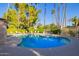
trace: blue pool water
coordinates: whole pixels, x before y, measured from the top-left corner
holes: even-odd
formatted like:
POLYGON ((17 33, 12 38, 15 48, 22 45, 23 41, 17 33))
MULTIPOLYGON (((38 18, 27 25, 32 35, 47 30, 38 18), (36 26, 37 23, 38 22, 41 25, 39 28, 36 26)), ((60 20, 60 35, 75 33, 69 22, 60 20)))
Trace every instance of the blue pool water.
POLYGON ((48 48, 62 46, 67 44, 71 41, 69 39, 61 37, 50 36, 46 36, 34 35, 28 35, 24 36, 20 36, 20 37, 22 40, 23 41, 19 44, 18 45, 18 46, 30 48, 48 48))

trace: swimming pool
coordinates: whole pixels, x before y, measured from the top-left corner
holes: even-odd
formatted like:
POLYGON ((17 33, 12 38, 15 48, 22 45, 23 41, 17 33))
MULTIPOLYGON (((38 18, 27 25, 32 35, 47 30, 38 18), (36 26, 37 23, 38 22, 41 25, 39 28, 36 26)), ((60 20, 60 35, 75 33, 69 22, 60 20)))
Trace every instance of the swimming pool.
POLYGON ((61 46, 68 44, 70 41, 68 38, 60 37, 51 36, 47 36, 35 35, 23 35, 25 36, 20 36, 20 37, 22 40, 20 44, 17 45, 21 47, 34 48, 49 48, 61 46))

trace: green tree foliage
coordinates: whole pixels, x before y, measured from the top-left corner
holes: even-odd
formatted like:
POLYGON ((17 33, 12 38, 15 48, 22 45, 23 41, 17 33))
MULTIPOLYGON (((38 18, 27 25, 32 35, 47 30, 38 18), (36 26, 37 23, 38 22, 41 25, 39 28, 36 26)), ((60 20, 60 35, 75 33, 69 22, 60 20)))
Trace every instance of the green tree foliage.
POLYGON ((44 26, 38 26, 36 31, 40 33, 43 33, 44 31, 44 26))
POLYGON ((49 24, 51 25, 46 25, 46 31, 47 31, 53 34, 60 34, 61 32, 62 31, 58 28, 59 27, 54 24, 49 24))
POLYGON ((59 27, 53 24, 52 25, 51 23, 50 28, 51 33, 56 34, 60 34, 61 32, 62 31, 58 28, 59 27))
POLYGON ((8 9, 8 10, 4 15, 3 17, 5 18, 8 23, 8 25, 12 25, 16 27, 17 28, 18 21, 17 18, 16 10, 10 9, 8 9), (6 19, 6 18, 7 18, 8 19, 6 19))
POLYGON ((35 31, 34 27, 30 27, 29 30, 30 33, 34 33, 35 31))
POLYGON ((75 36, 76 32, 72 31, 74 30, 69 29, 68 34, 73 37, 75 36))
POLYGON ((31 5, 31 6, 27 4, 23 3, 16 3, 12 5, 15 7, 14 9, 10 8, 8 10, 4 15, 3 18, 7 18, 6 21, 8 22, 9 28, 10 29, 13 27, 17 29, 27 30, 29 33, 29 28, 34 26, 35 25, 37 20, 38 20, 38 15, 40 11, 41 10, 37 10, 34 6, 31 5), (27 15, 28 12, 28 17, 27 15))
POLYGON ((72 20, 72 24, 75 26, 79 26, 79 18, 77 18, 77 16, 74 17, 70 20, 72 20))

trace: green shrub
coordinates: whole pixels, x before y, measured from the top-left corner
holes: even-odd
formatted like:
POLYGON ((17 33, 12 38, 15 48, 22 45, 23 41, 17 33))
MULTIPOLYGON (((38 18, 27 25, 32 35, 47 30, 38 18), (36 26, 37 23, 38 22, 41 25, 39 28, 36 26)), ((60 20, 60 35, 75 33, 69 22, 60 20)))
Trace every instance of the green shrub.
POLYGON ((56 34, 60 34, 61 32, 61 30, 59 29, 53 29, 52 28, 51 33, 56 34))
POLYGON ((60 29, 57 29, 50 31, 54 34, 60 34, 61 32, 61 30, 60 29))
POLYGON ((59 28, 55 25, 51 25, 50 28, 50 32, 54 34, 60 34, 61 33, 61 29, 59 28))
POLYGON ((69 30, 68 34, 69 32, 69 35, 74 37, 76 33, 72 30, 69 30))
POLYGON ((79 35, 79 30, 77 32, 79 35))
POLYGON ((7 30, 7 33, 15 34, 18 33, 25 33, 27 31, 24 29, 19 29, 12 25, 11 24, 7 30))
POLYGON ((38 32, 39 30, 39 33, 43 33, 44 31, 44 27, 43 26, 39 26, 36 31, 38 32))
POLYGON ((30 27, 29 30, 29 32, 34 32, 35 31, 34 27, 30 27))
POLYGON ((7 33, 14 33, 12 34, 16 33, 17 29, 18 28, 14 28, 16 27, 12 25, 11 24, 7 30, 7 33))

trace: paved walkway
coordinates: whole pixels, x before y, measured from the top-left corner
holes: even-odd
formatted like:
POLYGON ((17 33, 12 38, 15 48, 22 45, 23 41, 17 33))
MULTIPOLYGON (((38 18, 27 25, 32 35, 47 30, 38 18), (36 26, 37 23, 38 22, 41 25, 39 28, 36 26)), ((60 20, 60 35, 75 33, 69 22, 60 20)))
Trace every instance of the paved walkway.
POLYGON ((0 57, 1 55, 4 56, 79 56, 79 40, 75 39, 71 39, 71 43, 70 44, 59 47, 51 48, 33 48, 35 49, 31 48, 33 49, 27 48, 18 47, 4 46, 0 46, 0 57))

